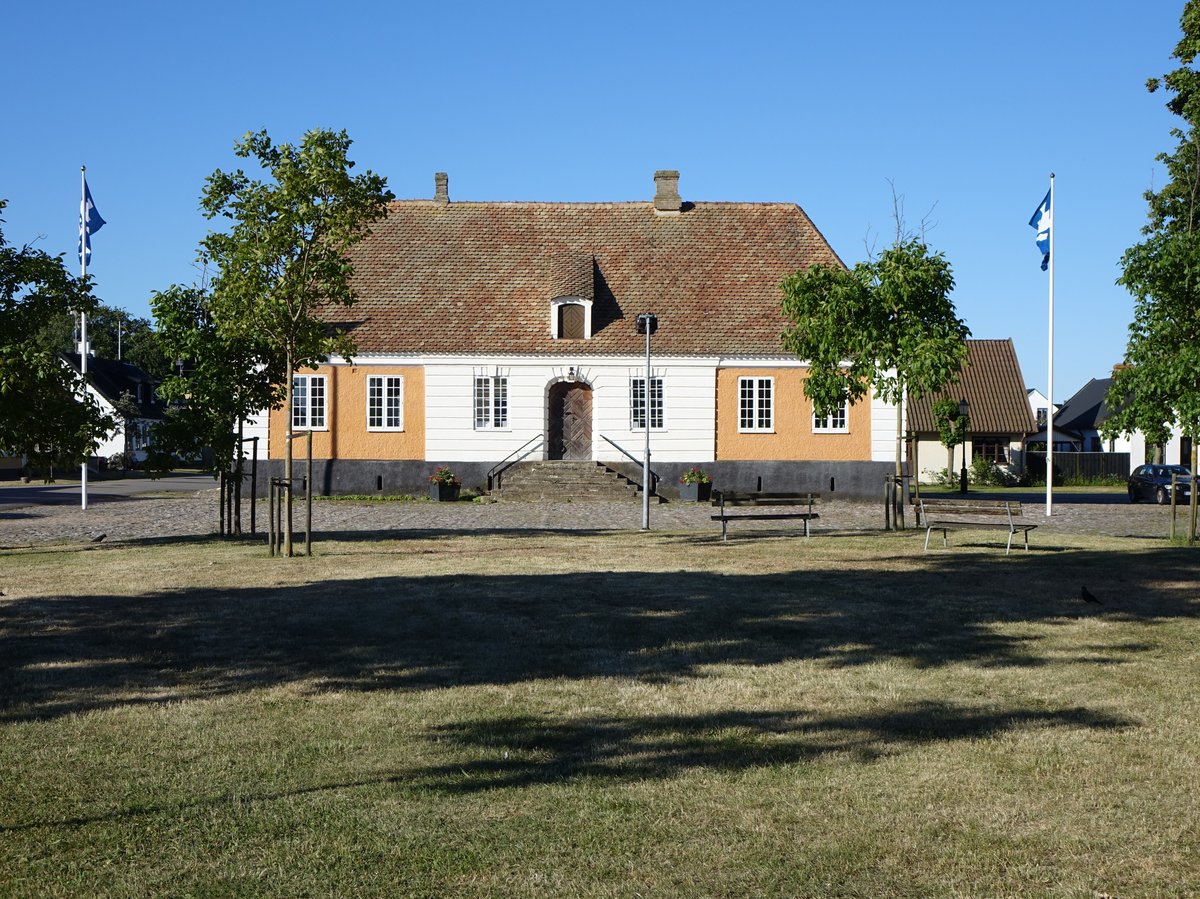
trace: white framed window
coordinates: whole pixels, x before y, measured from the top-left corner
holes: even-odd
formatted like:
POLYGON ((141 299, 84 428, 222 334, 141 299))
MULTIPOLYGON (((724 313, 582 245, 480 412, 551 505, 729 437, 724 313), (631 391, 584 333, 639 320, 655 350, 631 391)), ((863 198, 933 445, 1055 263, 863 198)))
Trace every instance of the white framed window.
POLYGON ((494 429, 505 429, 508 425, 507 415, 508 411, 508 378, 504 376, 476 376, 474 382, 474 398, 475 430, 494 429))
POLYGON ((773 406, 774 378, 742 377, 738 379, 739 399, 739 432, 773 432, 773 406))
POLYGON ((829 416, 819 417, 814 412, 813 421, 813 433, 848 433, 848 404, 844 403, 829 416))
POLYGON ((293 379, 292 392, 292 428, 310 430, 327 430, 326 407, 326 375, 295 375, 293 379))
POLYGON ((403 377, 391 375, 372 375, 368 377, 367 400, 367 430, 372 431, 403 431, 403 377))
MULTIPOLYGON (((644 430, 646 426, 647 409, 646 378, 631 378, 630 388, 631 430, 644 430)), ((664 428, 664 396, 663 379, 659 377, 650 377, 649 416, 651 430, 660 430, 664 428)))

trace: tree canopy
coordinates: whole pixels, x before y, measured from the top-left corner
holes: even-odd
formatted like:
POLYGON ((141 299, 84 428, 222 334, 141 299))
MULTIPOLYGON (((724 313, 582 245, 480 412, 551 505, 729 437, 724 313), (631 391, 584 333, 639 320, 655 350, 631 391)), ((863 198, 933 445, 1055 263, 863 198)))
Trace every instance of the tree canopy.
POLYGON ((204 446, 212 450, 215 471, 231 471, 238 457, 238 424, 271 404, 282 373, 268 365, 269 358, 261 338, 251 335, 224 336, 219 330, 211 312, 211 295, 203 288, 174 285, 152 297, 152 306, 159 329, 159 340, 163 351, 181 363, 178 370, 164 378, 158 392, 168 404, 166 420, 158 427, 157 441, 164 450, 187 456, 204 446))
POLYGON ((839 266, 815 265, 789 276, 783 283, 783 312, 794 323, 783 334, 784 347, 811 365, 803 388, 817 415, 828 415, 846 401, 855 404, 873 391, 887 402, 898 404, 897 469, 900 463, 900 408, 903 397, 917 398, 936 391, 955 380, 966 357, 967 325, 959 319, 949 295, 954 285, 951 266, 942 253, 933 253, 923 240, 898 234, 896 242, 874 259, 856 264, 850 271, 839 266))
POLYGON ((1135 298, 1134 319, 1130 326, 1124 366, 1116 370, 1106 403, 1112 412, 1103 429, 1109 435, 1142 431, 1151 442, 1164 443, 1175 426, 1194 441, 1200 434, 1200 227, 1200 95, 1200 75, 1193 66, 1200 48, 1200 0, 1188 0, 1180 20, 1183 34, 1172 55, 1182 65, 1161 78, 1151 78, 1146 85, 1151 93, 1164 89, 1168 96, 1166 107, 1183 121, 1170 132, 1176 147, 1156 157, 1165 167, 1169 180, 1158 190, 1147 190, 1148 222, 1142 231, 1146 239, 1125 251, 1118 280, 1135 298))
MULTIPOLYGON (((104 359, 119 359, 137 366, 156 380, 161 380, 171 373, 173 360, 159 346, 157 333, 150 319, 132 316, 124 310, 98 302, 88 314, 88 338, 93 354, 104 359)), ((42 339, 56 351, 77 352, 79 319, 77 314, 61 313, 50 320, 42 332, 42 339)))
MULTIPOLYGON (((54 257, 26 246, 19 248, 9 246, 0 230, 0 452, 26 455, 34 467, 75 464, 92 453, 100 440, 112 430, 113 422, 83 390, 79 377, 60 359, 57 349, 44 341, 44 332, 55 319, 80 310, 89 311, 97 305, 88 281, 70 275, 61 256, 54 257)), ((0 199, 0 213, 7 203, 0 199)))
MULTIPOLYGON (((348 250, 366 235, 372 222, 386 215, 386 203, 393 198, 384 178, 369 171, 352 176, 355 163, 347 157, 352 142, 346 133, 320 129, 307 132, 298 144, 274 144, 265 131, 250 133, 234 146, 239 158, 253 158, 269 177, 258 181, 239 169, 233 172, 216 171, 207 179, 200 203, 206 217, 226 219, 228 230, 210 232, 202 242, 202 258, 217 268, 206 307, 216 334, 235 356, 252 343, 261 354, 260 363, 274 379, 270 407, 289 406, 294 373, 299 368, 318 365, 333 354, 349 358, 355 349, 351 338, 335 328, 338 312, 355 301, 348 250)), ((284 478, 292 480, 292 415, 286 421, 284 478)), ((290 519, 285 522, 286 552, 291 553, 290 519)))

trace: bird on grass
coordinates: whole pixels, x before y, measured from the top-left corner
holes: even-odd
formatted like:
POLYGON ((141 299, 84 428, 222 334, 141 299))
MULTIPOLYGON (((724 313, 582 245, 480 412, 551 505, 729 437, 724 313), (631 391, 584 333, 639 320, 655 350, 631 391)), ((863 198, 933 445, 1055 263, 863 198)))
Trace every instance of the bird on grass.
POLYGON ((1086 603, 1097 604, 1101 604, 1101 601, 1088 590, 1086 586, 1081 586, 1081 599, 1086 603))
POLYGON ((103 541, 106 537, 106 533, 100 533, 92 538, 90 542, 93 543, 99 543, 103 541))

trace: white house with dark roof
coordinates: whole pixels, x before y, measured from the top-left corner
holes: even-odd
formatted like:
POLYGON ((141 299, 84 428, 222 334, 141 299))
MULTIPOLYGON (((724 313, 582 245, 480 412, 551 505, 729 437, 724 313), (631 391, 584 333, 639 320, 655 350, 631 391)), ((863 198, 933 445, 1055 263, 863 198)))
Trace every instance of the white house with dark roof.
MULTIPOLYGON (((790 203, 690 203, 680 199, 677 172, 659 171, 653 201, 612 203, 451 202, 445 175, 436 176, 434 199, 397 201, 351 254, 358 302, 333 316, 357 341, 358 354, 296 375, 292 414, 295 428, 313 430, 317 490, 328 492, 399 491, 419 486, 436 465, 448 465, 470 486, 483 486, 497 464, 517 453, 544 460, 589 460, 619 468, 627 462, 622 450, 639 457, 649 426, 653 467, 669 484, 687 467, 700 464, 726 489, 821 489, 873 495, 894 457, 896 409, 875 399, 817 420, 802 390, 808 366, 782 348, 781 280, 814 263, 842 264, 801 207, 790 203), (644 337, 634 325, 641 313, 657 315, 648 385, 644 337)), ((284 410, 268 416, 270 458, 283 457, 284 410)))

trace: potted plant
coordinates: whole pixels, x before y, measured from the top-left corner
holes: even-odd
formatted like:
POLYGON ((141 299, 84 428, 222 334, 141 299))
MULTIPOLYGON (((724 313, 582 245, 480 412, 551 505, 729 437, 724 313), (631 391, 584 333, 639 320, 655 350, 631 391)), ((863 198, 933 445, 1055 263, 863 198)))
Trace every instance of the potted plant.
POLYGON ((684 502, 704 502, 710 500, 712 485, 712 479, 705 471, 698 467, 694 466, 683 473, 680 479, 680 499, 684 502))
POLYGON ((456 501, 459 497, 461 482, 447 466, 439 466, 429 478, 431 498, 437 501, 456 501))

